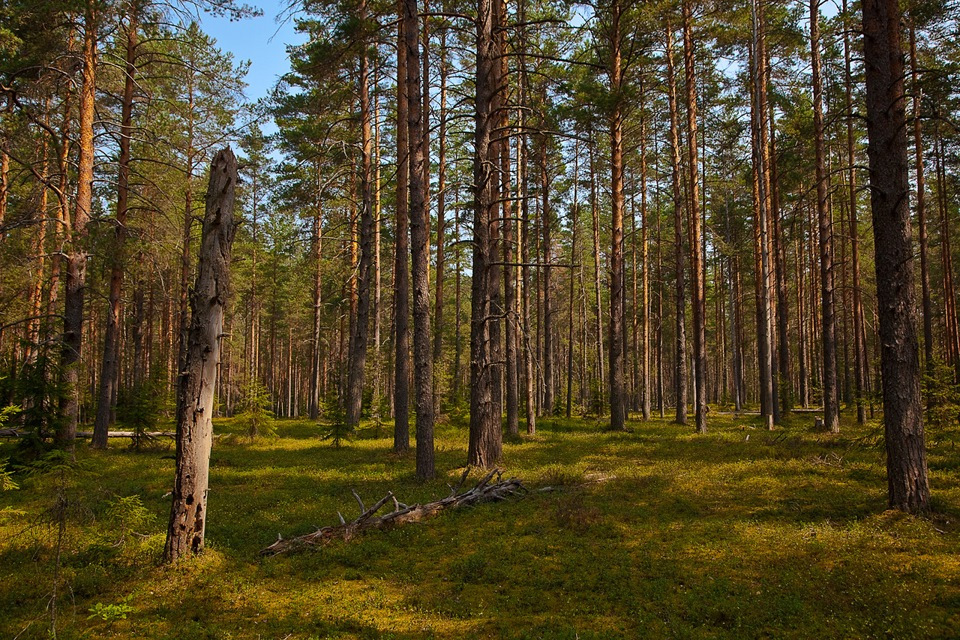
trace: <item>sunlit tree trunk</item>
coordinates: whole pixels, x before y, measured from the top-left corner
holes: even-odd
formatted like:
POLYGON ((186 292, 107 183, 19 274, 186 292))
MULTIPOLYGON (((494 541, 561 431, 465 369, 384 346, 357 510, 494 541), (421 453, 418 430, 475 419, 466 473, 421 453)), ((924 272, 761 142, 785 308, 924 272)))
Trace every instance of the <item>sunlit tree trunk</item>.
POLYGON ((212 161, 203 228, 199 267, 191 301, 192 313, 185 363, 178 384, 176 463, 176 476, 164 553, 164 561, 172 562, 189 553, 196 554, 203 550, 207 509, 210 454, 213 438, 212 425, 217 369, 220 362, 220 340, 223 330, 224 309, 228 298, 232 243, 236 229, 234 218, 235 188, 237 181, 237 163, 232 151, 223 150, 212 161))
POLYGON ((124 260, 129 206, 129 189, 133 102, 136 79, 136 58, 138 39, 138 5, 134 3, 130 6, 127 18, 124 86, 121 107, 121 120, 117 186, 117 207, 115 223, 114 246, 110 276, 109 297, 97 410, 91 447, 101 449, 107 448, 108 432, 111 421, 111 411, 117 391, 120 350, 120 303, 125 265, 124 260))
POLYGON ((691 266, 691 279, 693 286, 694 346, 696 398, 696 433, 706 433, 707 426, 706 349, 706 320, 703 254, 701 239, 703 231, 701 227, 698 167, 696 81, 694 61, 694 46, 692 30, 692 9, 690 0, 685 0, 683 7, 684 57, 687 112, 688 160, 690 172, 690 208, 688 218, 688 229, 691 266))
POLYGON ((411 150, 409 178, 409 206, 411 241, 413 296, 413 349, 416 414, 416 475, 421 481, 434 477, 434 451, 433 364, 431 356, 430 296, 428 272, 429 252, 428 210, 426 206, 425 153, 426 143, 421 143, 424 135, 424 115, 421 98, 417 0, 404 0, 404 39, 406 50, 407 123, 411 150))
POLYGON ((64 394, 60 408, 62 419, 56 434, 57 445, 73 450, 79 418, 81 390, 80 385, 80 368, 86 283, 88 224, 92 214, 94 169, 94 127, 96 92, 98 24, 99 16, 95 1, 88 0, 84 18, 83 66, 79 108, 79 153, 77 161, 77 185, 73 216, 68 225, 64 261, 66 265, 66 287, 64 303, 63 335, 60 365, 64 394))

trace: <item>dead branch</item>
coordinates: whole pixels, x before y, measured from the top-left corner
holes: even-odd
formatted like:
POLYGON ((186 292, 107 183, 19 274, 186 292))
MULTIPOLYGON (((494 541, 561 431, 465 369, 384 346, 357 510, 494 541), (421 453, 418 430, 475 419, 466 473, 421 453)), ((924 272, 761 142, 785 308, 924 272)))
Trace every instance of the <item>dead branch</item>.
POLYGON ((347 522, 338 510, 339 524, 323 527, 313 532, 285 540, 279 534, 277 541, 262 550, 259 554, 268 556, 304 550, 313 547, 323 546, 335 540, 348 541, 358 534, 366 531, 385 529, 425 520, 447 510, 489 502, 498 502, 517 495, 525 494, 527 490, 519 478, 502 479, 502 470, 492 469, 471 489, 460 491, 470 471, 468 467, 448 496, 439 500, 423 504, 407 505, 398 501, 391 490, 368 509, 356 491, 350 490, 360 507, 361 513, 355 520, 347 522), (392 501, 394 510, 381 516, 375 515, 383 506, 392 501))

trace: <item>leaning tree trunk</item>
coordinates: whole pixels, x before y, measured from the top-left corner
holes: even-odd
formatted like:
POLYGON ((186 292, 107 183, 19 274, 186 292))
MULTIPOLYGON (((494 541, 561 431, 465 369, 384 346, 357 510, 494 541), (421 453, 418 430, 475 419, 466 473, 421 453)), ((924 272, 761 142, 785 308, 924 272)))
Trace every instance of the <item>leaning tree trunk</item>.
POLYGON ((165 561, 172 562, 185 553, 198 553, 203 549, 206 515, 210 452, 212 444, 212 424, 217 368, 219 363, 224 311, 229 288, 231 249, 236 227, 233 215, 237 177, 237 164, 233 152, 226 149, 219 152, 212 162, 203 225, 198 273, 191 299, 192 318, 189 330, 185 365, 178 382, 176 465, 176 477, 164 554, 165 561))
POLYGON ((916 334, 912 242, 910 217, 903 61, 900 28, 901 15, 897 0, 863 0, 863 20, 868 139, 872 214, 874 231, 878 307, 889 506, 912 513, 925 510, 930 506, 920 387, 919 347, 916 334))

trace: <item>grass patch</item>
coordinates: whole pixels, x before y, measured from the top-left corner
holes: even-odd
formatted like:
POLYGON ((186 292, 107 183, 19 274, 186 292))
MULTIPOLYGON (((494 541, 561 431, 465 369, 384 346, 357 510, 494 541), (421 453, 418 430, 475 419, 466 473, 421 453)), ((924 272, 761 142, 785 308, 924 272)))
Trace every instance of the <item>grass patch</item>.
MULTIPOLYGON (((260 558, 256 553, 282 533, 286 538, 336 521, 336 512, 356 516, 353 488, 370 504, 390 489, 406 504, 442 497, 458 479, 466 456, 466 429, 461 420, 441 421, 437 436, 437 481, 417 484, 411 456, 393 456, 390 424, 379 433, 364 424, 360 436, 338 449, 322 440, 323 428, 305 421, 276 421, 276 439, 220 438, 213 449, 206 554, 171 567, 159 565, 174 467, 170 451, 132 452, 116 441, 106 453, 77 448, 83 471, 11 476, 20 488, 0 492, 0 638, 47 638, 58 545, 58 638, 421 638, 824 637, 954 638, 960 623, 960 477, 953 437, 933 438, 929 457, 937 514, 925 519, 885 511, 884 451, 874 443, 877 424, 861 428, 845 422, 840 436, 813 432, 806 417, 791 418, 783 429, 771 435, 741 417, 713 416, 706 437, 664 421, 632 422, 626 434, 602 431, 595 420, 540 420, 537 435, 505 443, 503 467, 535 490, 521 500, 445 514, 427 523, 368 535, 352 542, 290 557, 260 558)), ((219 420, 217 433, 242 434, 242 426, 219 420)))

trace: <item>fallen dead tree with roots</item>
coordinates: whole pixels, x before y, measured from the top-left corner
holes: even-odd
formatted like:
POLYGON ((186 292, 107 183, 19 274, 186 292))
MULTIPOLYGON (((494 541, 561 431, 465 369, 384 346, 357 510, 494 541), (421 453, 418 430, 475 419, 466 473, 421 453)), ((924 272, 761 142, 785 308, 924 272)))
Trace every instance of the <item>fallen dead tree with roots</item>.
POLYGON ((267 556, 304 550, 338 540, 348 541, 358 534, 372 530, 386 529, 421 521, 434 516, 446 510, 489 502, 496 502, 528 492, 519 478, 502 479, 502 470, 495 469, 487 473, 473 488, 460 492, 470 470, 469 466, 463 473, 456 487, 450 487, 450 494, 443 499, 423 504, 407 505, 398 501, 391 490, 368 509, 356 491, 352 492, 359 505, 361 513, 355 520, 348 523, 338 511, 339 524, 322 528, 307 534, 287 539, 278 536, 278 540, 259 553, 267 556), (381 516, 376 515, 384 506, 392 502, 394 510, 381 516))

